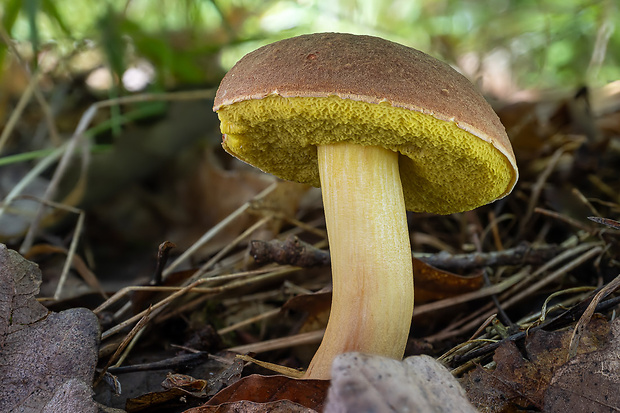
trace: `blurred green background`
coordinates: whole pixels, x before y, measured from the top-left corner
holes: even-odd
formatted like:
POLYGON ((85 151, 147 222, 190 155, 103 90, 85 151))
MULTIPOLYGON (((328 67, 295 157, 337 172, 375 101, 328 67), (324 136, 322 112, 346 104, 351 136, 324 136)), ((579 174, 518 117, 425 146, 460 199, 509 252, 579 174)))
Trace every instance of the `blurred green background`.
MULTIPOLYGON (((583 85, 600 86, 620 78, 620 32, 616 26, 620 19, 619 2, 615 0, 489 0, 172 0, 0 0, 2 24, 6 35, 14 41, 24 55, 55 70, 88 71, 99 66, 111 70, 128 90, 142 90, 147 84, 151 91, 189 85, 214 86, 222 74, 244 54, 262 45, 279 39, 310 32, 337 31, 376 35, 423 50, 458 67, 490 94, 505 99, 517 99, 519 91, 525 89, 552 90, 573 88, 583 85), (128 69, 148 79, 130 83, 128 69)), ((0 61, 6 62, 7 48, 3 41, 0 45, 0 61)))

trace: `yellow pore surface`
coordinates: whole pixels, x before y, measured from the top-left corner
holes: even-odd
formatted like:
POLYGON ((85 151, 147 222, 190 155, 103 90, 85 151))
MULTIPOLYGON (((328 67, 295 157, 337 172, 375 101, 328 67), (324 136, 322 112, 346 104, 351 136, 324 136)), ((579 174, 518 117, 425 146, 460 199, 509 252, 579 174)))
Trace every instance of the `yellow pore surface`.
POLYGON ((414 211, 446 214, 469 210, 493 201, 509 192, 516 174, 506 157, 491 144, 459 128, 456 123, 443 121, 419 112, 392 106, 388 103, 374 104, 335 97, 299 97, 285 98, 275 94, 262 99, 247 100, 221 107, 218 112, 224 137, 223 146, 226 151, 244 161, 281 178, 320 186, 316 146, 344 141, 387 148, 400 153, 399 164, 406 209, 414 211))

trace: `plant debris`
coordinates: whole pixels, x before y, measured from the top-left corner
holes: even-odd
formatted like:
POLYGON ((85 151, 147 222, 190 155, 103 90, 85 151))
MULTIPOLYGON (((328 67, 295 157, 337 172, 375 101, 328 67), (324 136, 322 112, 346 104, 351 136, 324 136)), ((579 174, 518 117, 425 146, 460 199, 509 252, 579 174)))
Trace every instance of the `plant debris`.
POLYGON ((57 313, 49 311, 35 299, 41 280, 41 273, 36 265, 27 261, 17 253, 0 244, 0 375, 1 379, 0 394, 0 411, 6 412, 13 411, 29 412, 42 411, 76 413, 97 411, 97 404, 93 401, 91 384, 93 380, 98 355, 99 333, 98 321, 91 311, 83 308, 74 308, 57 313))
POLYGON ((528 409, 534 408, 547 412, 558 412, 568 408, 580 411, 606 412, 620 410, 620 399, 615 389, 620 383, 620 377, 613 369, 618 363, 617 359, 618 335, 620 324, 616 321, 610 323, 599 316, 589 324, 581 340, 576 358, 569 358, 569 347, 572 331, 568 330, 547 332, 542 330, 535 331, 525 339, 524 350, 519 348, 515 341, 506 341, 498 347, 493 358, 493 365, 486 368, 478 365, 475 370, 465 375, 461 380, 471 400, 478 408, 488 412, 504 412, 515 408, 528 409))
POLYGON ((374 355, 367 355, 356 353, 347 353, 336 357, 333 364, 331 382, 324 411, 325 413, 370 411, 379 413, 400 412, 422 413, 429 412, 475 413, 476 411, 469 402, 464 391, 456 380, 445 367, 429 356, 412 356, 400 361, 374 355))
MULTIPOLYGON (((263 366, 279 364, 294 372, 306 368, 323 335, 331 301, 329 251, 319 189, 273 179, 231 158, 221 149, 217 117, 211 112, 214 89, 128 95, 106 100, 87 91, 82 74, 72 77, 56 71, 32 71, 11 42, 10 75, 0 85, 0 115, 15 111, 2 131, 3 161, 0 218, 0 259, 0 410, 83 412, 113 407, 125 411, 215 412, 254 411, 318 412, 325 407, 329 381, 306 382, 274 374, 263 366), (238 353, 263 362, 259 365, 236 359, 238 353), (19 102, 33 92, 37 103, 19 102)), ((618 81, 604 86, 547 92, 528 90, 493 102, 513 144, 521 175, 513 194, 497 202, 466 213, 443 216, 416 213, 408 216, 416 290, 414 317, 405 356, 429 355, 451 370, 479 411, 618 411, 618 321, 620 258, 620 91, 618 81)), ((351 392, 361 399, 373 392, 384 404, 397 394, 394 386, 377 387, 369 384, 369 393, 351 392)), ((373 362, 362 359, 356 369, 370 369, 373 362)))

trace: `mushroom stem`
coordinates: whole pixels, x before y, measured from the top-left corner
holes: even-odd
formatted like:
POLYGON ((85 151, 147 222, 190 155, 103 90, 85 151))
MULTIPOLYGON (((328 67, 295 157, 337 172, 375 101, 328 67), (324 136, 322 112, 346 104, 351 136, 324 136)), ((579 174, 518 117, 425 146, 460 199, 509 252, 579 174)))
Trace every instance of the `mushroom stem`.
POLYGON ((331 312, 324 338, 306 373, 306 378, 329 379, 332 360, 337 354, 352 351, 378 354, 398 359, 403 357, 413 313, 413 270, 405 207, 399 172, 398 153, 383 148, 346 143, 318 145, 318 160, 332 265, 333 292, 331 312))

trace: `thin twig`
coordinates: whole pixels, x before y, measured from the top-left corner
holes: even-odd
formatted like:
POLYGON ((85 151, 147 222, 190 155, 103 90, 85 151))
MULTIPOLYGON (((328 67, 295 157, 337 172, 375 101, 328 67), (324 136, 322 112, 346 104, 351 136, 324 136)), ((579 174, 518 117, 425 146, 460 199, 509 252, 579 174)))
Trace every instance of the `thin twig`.
POLYGON ((525 215, 521 219, 517 239, 523 239, 523 233, 528 225, 543 189, 544 185, 555 168, 562 155, 565 151, 565 147, 562 147, 557 149, 549 159, 546 167, 542 173, 539 176, 532 189, 532 190, 525 215))
POLYGON ((24 199, 30 199, 51 207, 59 209, 79 215, 75 226, 73 235, 61 273, 53 298, 55 300, 59 300, 69 272, 73 262, 80 236, 84 223, 85 215, 83 210, 66 205, 47 200, 40 199, 36 197, 23 195, 25 196, 18 197, 24 199))
POLYGON ((189 279, 190 281, 198 279, 204 275, 209 270, 224 256, 230 252, 234 248, 243 240, 252 234, 258 229, 268 222, 274 217, 270 214, 256 222, 244 231, 231 242, 219 251, 208 261, 197 270, 189 279))
POLYGON ((302 345, 319 343, 322 339, 324 334, 324 330, 319 330, 315 331, 309 332, 286 337, 263 341, 255 343, 232 347, 227 349, 229 351, 234 351, 243 354, 252 352, 253 353, 259 353, 302 345))
POLYGON ((101 380, 105 375, 109 367, 116 361, 123 351, 136 335, 145 327, 148 322, 149 318, 151 314, 151 308, 149 308, 145 315, 144 315, 129 333, 121 342, 118 347, 110 358, 109 358, 101 372, 95 381, 94 384, 95 387, 101 380))
POLYGON ((596 233, 596 230, 589 226, 568 216, 561 214, 557 212, 538 207, 533 210, 537 213, 545 215, 564 222, 572 226, 580 229, 592 235, 596 233))
MULTIPOLYGON (((130 293, 135 291, 152 292, 178 292, 188 287, 170 286, 128 286, 118 291, 111 297, 94 310, 92 311, 96 314, 101 314, 104 310, 130 293)), ((268 273, 273 271, 273 268, 261 268, 261 269, 217 276, 204 279, 203 283, 216 283, 229 281, 251 276, 268 273)), ((212 292, 212 289, 198 287, 193 289, 195 292, 206 293, 212 292)))
POLYGON ((65 150, 65 146, 63 145, 52 152, 38 162, 10 191, 4 199, 0 207, 0 217, 4 214, 7 207, 11 204, 14 199, 18 197, 33 180, 60 158, 62 154, 65 150))
POLYGON ((227 327, 218 330, 218 334, 222 335, 234 331, 238 329, 246 326, 275 316, 281 313, 281 308, 276 308, 257 315, 236 323, 227 327))
MULTIPOLYGON (((554 266, 565 259, 583 250, 584 245, 592 248, 592 243, 578 246, 571 250, 566 251, 558 257, 539 269, 531 275, 512 287, 509 291, 505 292, 500 298, 503 307, 508 308, 523 299, 533 294, 540 289, 598 254, 603 250, 601 246, 596 246, 561 267, 538 282, 524 290, 520 290, 536 276, 542 275, 548 269, 554 266), (540 270, 544 268, 544 272, 540 270)), ((495 312, 485 307, 479 314, 477 313, 460 321, 447 329, 425 338, 426 340, 431 342, 443 340, 447 338, 463 334, 474 329, 495 312)))
MULTIPOLYGON (((248 280, 243 280, 231 283, 226 285, 203 290, 203 297, 208 297, 244 286, 271 278, 283 275, 295 270, 293 267, 283 267, 266 274, 255 277, 248 280)), ((200 279, 187 286, 184 287, 157 303, 152 305, 152 312, 167 305, 177 298, 194 290, 201 285, 214 279, 200 279)), ((130 318, 102 333, 102 340, 107 338, 119 332, 128 326, 134 323, 146 314, 147 309, 130 318)), ((162 287, 151 287, 154 288, 164 288, 162 287)))

